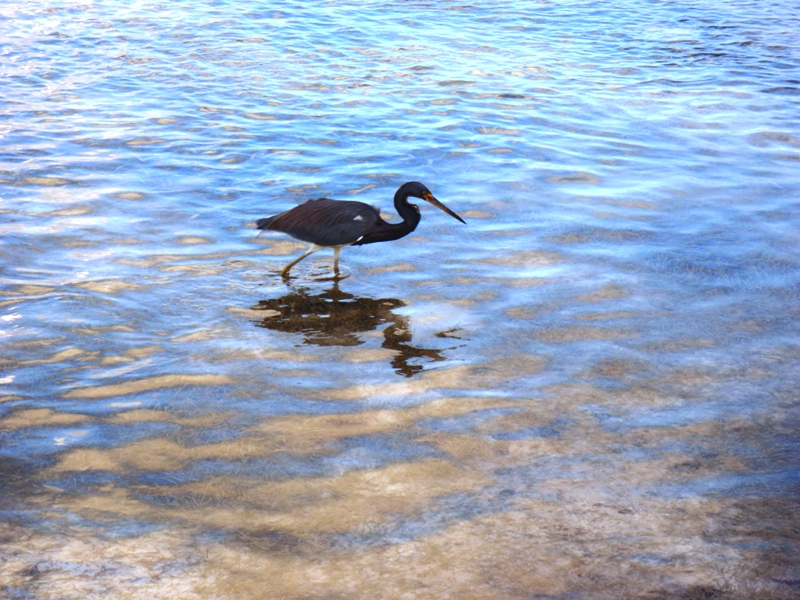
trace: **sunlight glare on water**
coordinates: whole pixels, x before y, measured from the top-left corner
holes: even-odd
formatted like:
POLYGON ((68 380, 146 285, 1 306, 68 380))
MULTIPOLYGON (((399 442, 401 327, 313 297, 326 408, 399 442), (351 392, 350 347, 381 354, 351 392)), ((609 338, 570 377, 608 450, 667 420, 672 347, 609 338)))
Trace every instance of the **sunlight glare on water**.
POLYGON ((800 170, 800 6, 791 1, 449 2, 78 2, 37 0, 0 5, 0 380, 0 592, 11 598, 779 598, 792 598, 800 584, 798 419, 800 170), (305 246, 277 233, 256 237, 254 221, 320 196, 368 202, 394 220, 393 192, 406 180, 420 181, 467 222, 465 226, 421 201, 422 224, 404 240, 342 250, 343 281, 331 280, 331 251, 319 252, 297 266, 289 283, 278 274, 305 246))

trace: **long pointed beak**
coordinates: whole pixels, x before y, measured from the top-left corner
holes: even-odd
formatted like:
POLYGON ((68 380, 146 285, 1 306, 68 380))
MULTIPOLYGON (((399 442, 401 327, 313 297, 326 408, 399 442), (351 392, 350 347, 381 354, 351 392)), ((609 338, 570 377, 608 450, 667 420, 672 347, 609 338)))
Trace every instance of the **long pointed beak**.
POLYGON ((443 204, 439 201, 431 194, 428 191, 423 194, 423 199, 427 201, 444 212, 448 214, 463 223, 466 224, 464 220, 458 215, 443 204))

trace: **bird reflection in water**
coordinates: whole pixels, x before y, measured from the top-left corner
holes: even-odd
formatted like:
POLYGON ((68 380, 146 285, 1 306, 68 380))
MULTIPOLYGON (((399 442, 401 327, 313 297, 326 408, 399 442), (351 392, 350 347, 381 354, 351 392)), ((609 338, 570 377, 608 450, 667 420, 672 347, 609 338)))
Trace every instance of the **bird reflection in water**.
MULTIPOLYGON (((390 363, 398 374, 409 377, 421 372, 425 368, 419 361, 436 362, 445 360, 441 350, 417 347, 411 343, 412 337, 408 318, 392 311, 406 305, 400 300, 391 298, 375 299, 367 297, 358 297, 340 290, 337 283, 332 288, 317 295, 311 295, 306 289, 298 289, 278 298, 260 301, 252 310, 274 311, 263 319, 255 322, 256 326, 278 331, 303 334, 306 343, 324 346, 356 346, 364 343, 359 334, 375 330, 384 325, 389 325, 383 330, 384 340, 381 347, 397 352, 390 363)), ((452 337, 446 331, 436 337, 452 337)))

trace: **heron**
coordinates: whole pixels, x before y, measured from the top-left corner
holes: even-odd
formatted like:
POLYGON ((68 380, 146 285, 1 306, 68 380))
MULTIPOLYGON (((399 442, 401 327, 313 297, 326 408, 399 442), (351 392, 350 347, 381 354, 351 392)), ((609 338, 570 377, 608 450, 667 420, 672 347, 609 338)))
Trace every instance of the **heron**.
POLYGON ((341 248, 345 246, 356 246, 399 239, 413 232, 421 220, 420 207, 407 201, 409 197, 420 198, 430 203, 466 225, 462 218, 434 197, 426 186, 418 182, 407 182, 399 187, 394 196, 394 207, 403 220, 398 223, 389 223, 383 220, 375 207, 356 201, 341 201, 324 198, 308 201, 278 215, 257 220, 256 227, 263 231, 276 231, 285 233, 298 240, 312 244, 307 251, 282 269, 281 275, 286 278, 291 268, 310 255, 325 248, 332 248, 334 253, 334 275, 339 278, 339 259, 341 248))

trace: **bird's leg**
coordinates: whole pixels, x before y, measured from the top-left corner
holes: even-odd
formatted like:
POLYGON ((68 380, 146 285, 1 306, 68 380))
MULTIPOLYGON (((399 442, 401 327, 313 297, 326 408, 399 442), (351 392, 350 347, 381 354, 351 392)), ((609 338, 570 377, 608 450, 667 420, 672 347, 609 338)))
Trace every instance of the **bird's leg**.
POLYGON ((341 249, 341 246, 336 246, 333 248, 334 252, 334 273, 337 278, 340 274, 339 267, 339 257, 341 249))
POLYGON ((306 252, 283 268, 281 272, 281 277, 286 277, 288 274, 291 268, 308 256, 313 253, 321 249, 319 246, 312 245, 306 252))

